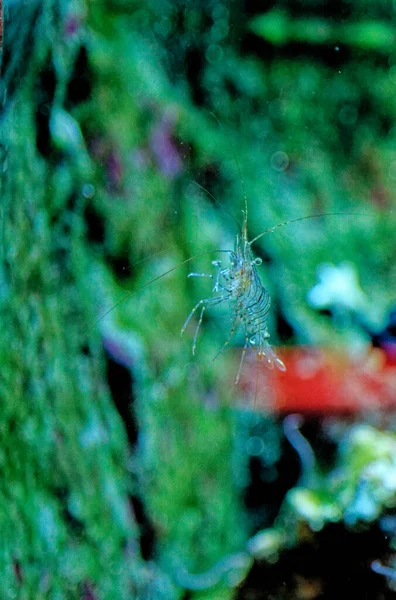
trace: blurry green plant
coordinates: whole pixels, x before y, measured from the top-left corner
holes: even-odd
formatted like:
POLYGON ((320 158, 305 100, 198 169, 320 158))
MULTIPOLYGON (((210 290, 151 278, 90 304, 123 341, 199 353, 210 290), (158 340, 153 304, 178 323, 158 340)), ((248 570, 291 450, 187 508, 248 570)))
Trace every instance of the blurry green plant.
POLYGON ((129 503, 131 484, 127 469, 129 452, 125 432, 110 396, 105 379, 103 357, 99 341, 87 334, 94 315, 85 283, 88 254, 84 237, 82 184, 92 173, 91 162, 85 150, 79 125, 65 109, 67 90, 81 41, 64 37, 67 14, 60 14, 55 2, 22 7, 18 3, 6 5, 5 69, 2 81, 1 146, 2 150, 1 233, 0 355, 2 368, 0 391, 2 407, 0 457, 1 472, 0 519, 2 535, 0 597, 5 598, 80 598, 85 597, 130 598, 146 588, 150 573, 143 566, 139 552, 137 527, 129 503), (23 15, 31 27, 14 28, 14 19, 23 15))
POLYGON ((289 43, 298 42, 310 44, 336 44, 335 50, 340 51, 339 44, 346 45, 347 47, 360 49, 368 51, 379 51, 388 55, 390 50, 395 44, 396 40, 394 28, 392 22, 375 19, 360 19, 356 22, 341 23, 331 19, 309 17, 304 19, 294 18, 285 11, 274 9, 268 13, 258 16, 252 21, 251 26, 253 31, 271 43, 277 45, 283 45, 289 43))

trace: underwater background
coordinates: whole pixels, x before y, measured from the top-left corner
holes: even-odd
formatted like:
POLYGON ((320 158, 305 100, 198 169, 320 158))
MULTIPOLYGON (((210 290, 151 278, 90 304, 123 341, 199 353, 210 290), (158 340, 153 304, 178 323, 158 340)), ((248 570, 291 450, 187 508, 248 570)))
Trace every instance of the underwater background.
POLYGON ((0 598, 28 600, 156 600, 332 600, 336 597, 388 600, 396 591, 396 70, 396 5, 392 2, 305 0, 254 3, 250 1, 4 0, 0 92, 0 363, 0 598), (235 380, 245 340, 241 326, 229 340, 236 307, 228 301, 205 311, 192 354, 200 311, 195 312, 181 337, 181 329, 196 303, 214 296, 209 277, 187 277, 190 272, 216 275, 215 259, 226 267, 245 218, 253 255, 263 262, 256 268, 272 302, 268 320, 270 343, 287 367, 285 373, 269 369, 249 347, 237 386, 235 380))

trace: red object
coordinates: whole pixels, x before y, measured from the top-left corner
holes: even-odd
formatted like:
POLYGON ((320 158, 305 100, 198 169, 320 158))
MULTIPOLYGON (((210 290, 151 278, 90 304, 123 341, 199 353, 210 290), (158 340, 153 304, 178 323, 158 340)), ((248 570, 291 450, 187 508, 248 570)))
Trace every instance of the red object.
POLYGON ((283 372, 276 369, 270 370, 261 361, 253 360, 244 367, 239 384, 243 391, 256 398, 256 408, 277 412, 288 412, 330 414, 347 414, 380 409, 396 409, 396 366, 385 351, 377 348, 372 350, 367 357, 353 360, 346 355, 329 349, 319 349, 306 346, 276 349, 276 354, 280 356, 286 366, 287 371, 283 372))

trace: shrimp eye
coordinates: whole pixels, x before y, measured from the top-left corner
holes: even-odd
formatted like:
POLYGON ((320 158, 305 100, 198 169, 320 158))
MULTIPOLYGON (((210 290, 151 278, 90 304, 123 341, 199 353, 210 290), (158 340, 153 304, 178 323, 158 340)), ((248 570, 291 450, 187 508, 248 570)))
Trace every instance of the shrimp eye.
POLYGON ((253 263, 257 266, 261 265, 263 261, 262 260, 262 259, 258 257, 254 259, 253 263))

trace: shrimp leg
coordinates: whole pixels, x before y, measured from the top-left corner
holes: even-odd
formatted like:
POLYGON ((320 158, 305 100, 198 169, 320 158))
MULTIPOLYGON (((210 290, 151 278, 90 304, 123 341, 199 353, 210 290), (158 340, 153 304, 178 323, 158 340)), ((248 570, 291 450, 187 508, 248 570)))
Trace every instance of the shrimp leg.
POLYGON ((201 324, 203 319, 203 315, 208 306, 209 305, 214 306, 228 299, 228 296, 221 296, 212 298, 200 300, 194 307, 188 316, 182 327, 180 335, 182 336, 189 322, 196 311, 202 305, 200 316, 195 333, 193 343, 192 352, 194 356, 195 353, 196 341, 201 324))
POLYGON ((218 357, 225 349, 228 345, 236 330, 237 321, 239 316, 237 313, 232 324, 229 335, 227 339, 212 360, 212 362, 215 362, 218 357))
POLYGON ((194 272, 192 272, 188 274, 188 277, 205 277, 213 279, 213 275, 212 274, 200 273, 194 272))
POLYGON ((239 366, 237 374, 235 381, 235 384, 238 384, 244 361, 247 350, 249 343, 249 337, 247 331, 245 333, 245 343, 242 352, 239 366))

